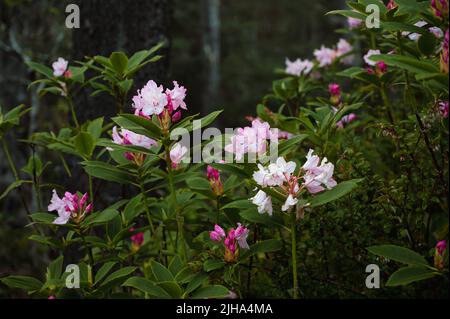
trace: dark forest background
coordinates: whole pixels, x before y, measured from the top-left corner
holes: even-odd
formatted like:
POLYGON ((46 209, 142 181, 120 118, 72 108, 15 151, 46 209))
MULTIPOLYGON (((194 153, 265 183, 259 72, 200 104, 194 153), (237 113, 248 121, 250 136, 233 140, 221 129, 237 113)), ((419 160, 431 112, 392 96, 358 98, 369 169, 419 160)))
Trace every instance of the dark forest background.
MULTIPOLYGON (((25 62, 31 60, 49 65, 60 56, 72 61, 87 55, 103 54, 108 56, 112 51, 122 50, 129 54, 142 49, 147 49, 164 40, 166 44, 162 52, 166 58, 145 68, 135 84, 135 90, 151 79, 167 85, 174 79, 188 89, 187 103, 190 113, 206 113, 218 109, 225 109, 224 113, 217 125, 225 128, 246 125, 245 115, 253 115, 256 104, 270 88, 275 69, 284 67, 284 58, 311 58, 313 50, 322 44, 331 45, 338 39, 335 31, 345 23, 343 19, 332 16, 325 17, 326 12, 343 6, 343 0, 221 0, 73 0, 69 1, 53 0, 0 0, 0 105, 4 111, 22 103, 34 107, 15 134, 22 139, 39 130, 57 130, 67 115, 66 106, 54 97, 38 97, 36 87, 30 90, 26 87, 36 76, 26 67, 25 62), (65 28, 65 8, 68 3, 77 3, 81 11, 81 28, 72 30, 65 28)), ((43 275, 36 272, 51 258, 36 245, 26 239, 28 235, 23 231, 26 221, 18 199, 11 196, 0 204, 0 275, 7 273, 43 275)), ((112 114, 114 106, 107 97, 101 96, 94 99, 83 97, 78 102, 83 119, 112 114)), ((23 167, 31 151, 25 144, 11 146, 18 167, 23 167)), ((14 180, 4 160, 4 155, 0 151, 0 191, 14 180)), ((7 292, 0 286, 0 297, 5 297, 7 292)))

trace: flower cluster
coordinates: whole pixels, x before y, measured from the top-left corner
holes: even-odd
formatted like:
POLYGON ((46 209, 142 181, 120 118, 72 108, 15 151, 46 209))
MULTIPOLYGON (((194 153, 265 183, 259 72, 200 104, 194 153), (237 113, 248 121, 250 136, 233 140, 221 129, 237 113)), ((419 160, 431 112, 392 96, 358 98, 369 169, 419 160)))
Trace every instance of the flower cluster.
POLYGON ((166 125, 168 121, 175 122, 179 121, 181 117, 181 109, 186 110, 188 109, 184 100, 186 96, 186 89, 178 84, 177 81, 173 81, 174 88, 171 90, 166 88, 165 92, 162 85, 158 86, 156 82, 151 79, 133 98, 133 107, 135 110, 135 114, 141 116, 148 118, 156 114, 166 125))
POLYGON ((335 60, 342 57, 341 62, 345 64, 351 64, 354 58, 354 55, 348 55, 353 49, 352 45, 344 39, 340 39, 338 43, 336 44, 336 48, 331 49, 326 47, 322 44, 321 48, 314 51, 314 55, 319 63, 319 67, 324 67, 333 64, 335 60))
POLYGON ((258 119, 252 121, 252 127, 237 128, 237 133, 231 137, 231 143, 225 146, 225 151, 231 153, 235 154, 235 159, 239 161, 243 158, 244 154, 250 153, 255 154, 261 155, 265 153, 267 149, 267 141, 274 138, 278 138, 278 136, 271 132, 270 126, 267 122, 263 122, 258 119))
MULTIPOLYGON (((258 185, 264 188, 269 187, 278 187, 287 198, 285 202, 282 206, 282 211, 288 211, 290 207, 295 206, 298 202, 298 197, 305 187, 310 193, 314 194, 324 190, 333 188, 337 184, 333 177, 334 165, 325 158, 321 161, 319 157, 313 154, 314 150, 309 150, 307 156, 307 160, 299 171, 297 175, 293 174, 296 168, 296 163, 292 161, 288 162, 283 158, 279 157, 276 162, 268 165, 268 167, 264 167, 258 163, 258 171, 254 172, 253 178, 258 185)), ((257 194, 251 198, 253 204, 257 205, 259 213, 267 213, 272 216, 273 209, 271 197, 266 194, 263 190, 259 190, 257 194)))
POLYGON ((227 236, 225 232, 222 227, 216 224, 213 231, 210 231, 210 239, 216 242, 220 242, 224 239, 223 243, 225 248, 225 253, 224 260, 227 262, 236 262, 239 252, 238 247, 242 249, 249 249, 249 246, 247 242, 247 238, 250 230, 238 223, 238 227, 236 229, 232 228, 229 231, 227 236))
POLYGON ((313 62, 310 61, 306 59, 304 60, 299 59, 299 58, 294 61, 290 61, 287 57, 285 61, 286 65, 285 73, 288 74, 296 76, 305 75, 309 74, 312 69, 314 65, 313 62))
POLYGON ((211 188, 214 193, 218 196, 221 196, 223 193, 223 186, 221 180, 219 171, 213 167, 209 165, 207 167, 207 177, 210 183, 211 188))
POLYGON ((60 225, 66 224, 71 217, 75 223, 81 222, 85 215, 90 213, 92 209, 93 205, 92 203, 87 204, 89 198, 88 197, 87 193, 82 196, 80 200, 78 194, 72 194, 66 191, 64 197, 60 198, 55 190, 53 190, 53 194, 48 208, 48 212, 57 211, 58 217, 52 223, 60 225))
MULTIPOLYGON (((130 145, 142 147, 148 149, 153 146, 157 145, 157 142, 152 139, 140 134, 135 133, 132 131, 121 128, 120 133, 115 125, 112 130, 112 136, 114 144, 123 145, 130 145)), ((145 154, 141 153, 125 152, 125 157, 129 160, 134 162, 138 166, 142 165, 145 159, 145 154)))

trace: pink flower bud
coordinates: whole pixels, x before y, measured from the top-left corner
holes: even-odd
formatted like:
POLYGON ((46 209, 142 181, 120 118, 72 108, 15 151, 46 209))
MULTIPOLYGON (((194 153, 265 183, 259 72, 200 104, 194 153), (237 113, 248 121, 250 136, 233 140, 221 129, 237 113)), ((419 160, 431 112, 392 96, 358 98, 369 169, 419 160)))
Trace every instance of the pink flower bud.
POLYGON ((387 9, 390 10, 397 8, 398 6, 395 2, 394 0, 390 0, 388 4, 387 5, 387 9))
POLYGON ((222 240, 222 238, 220 234, 218 232, 214 231, 210 231, 210 238, 213 242, 214 241, 218 242, 222 240))
POLYGON ((85 193, 82 197, 79 203, 80 207, 84 207, 84 206, 86 203, 89 197, 87 193, 85 193))
POLYGON ((50 300, 56 299, 57 298, 53 295, 52 295, 47 298, 50 300))
POLYGON ((171 119, 173 123, 174 123, 178 122, 181 118, 182 116, 181 111, 178 111, 173 114, 171 119))
POLYGON ((64 73, 64 77, 68 79, 71 78, 72 78, 73 74, 72 71, 68 70, 64 73))
POLYGON ((217 224, 215 224, 214 229, 214 231, 220 235, 221 237, 225 237, 226 235, 224 230, 217 224))
POLYGON ((93 207, 93 203, 91 203, 86 207, 85 212, 87 214, 89 214, 91 211, 93 207))
POLYGON ((436 246, 436 250, 439 255, 443 255, 443 254, 445 251, 447 247, 446 246, 446 240, 441 240, 443 241, 439 241, 436 246))
POLYGON ((387 64, 385 62, 381 61, 380 61, 376 63, 377 70, 382 74, 386 73, 387 71, 387 64))
POLYGON ((218 170, 213 167, 209 165, 207 167, 207 178, 210 180, 214 180, 216 181, 220 179, 220 174, 218 170))
POLYGON ((331 83, 330 85, 329 83, 329 91, 330 95, 335 96, 340 96, 341 92, 340 94, 340 87, 339 85, 335 83, 331 83))

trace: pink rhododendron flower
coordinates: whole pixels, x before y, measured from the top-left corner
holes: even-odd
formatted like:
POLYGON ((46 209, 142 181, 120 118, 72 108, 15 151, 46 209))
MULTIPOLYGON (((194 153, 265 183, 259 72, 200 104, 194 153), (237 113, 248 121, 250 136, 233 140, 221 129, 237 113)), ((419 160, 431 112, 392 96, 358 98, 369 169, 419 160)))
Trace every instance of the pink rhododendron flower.
POLYGON ((52 295, 48 297, 49 300, 53 300, 57 298, 53 295, 52 295))
POLYGON ((60 57, 59 59, 52 64, 53 70, 53 74, 55 77, 59 77, 63 75, 66 71, 68 67, 68 61, 60 57))
POLYGON ((328 162, 327 158, 324 158, 319 166, 318 164, 319 160, 319 156, 312 154, 315 152, 310 149, 307 155, 307 160, 302 168, 307 171, 304 177, 304 184, 310 193, 317 193, 323 191, 325 188, 330 189, 337 185, 336 181, 333 179, 334 165, 328 162))
POLYGON ((166 93, 168 100, 168 102, 171 106, 173 111, 176 111, 179 107, 187 111, 187 107, 184 101, 186 97, 186 91, 185 87, 179 85, 177 81, 173 81, 174 88, 172 90, 166 89, 166 93))
POLYGON ((361 26, 363 21, 360 19, 354 18, 352 17, 348 17, 347 20, 348 26, 350 30, 357 28, 361 26))
POLYGON ((115 144, 122 145, 132 145, 141 147, 149 149, 151 147, 157 145, 157 142, 150 138, 133 132, 122 128, 118 131, 116 126, 114 126, 112 131, 113 131, 112 137, 115 144))
MULTIPOLYGON (((132 132, 132 131, 121 128, 120 133, 115 125, 112 130, 112 136, 114 144, 123 145, 132 145, 142 147, 148 149, 153 146, 158 144, 152 139, 142 135, 132 132)), ((142 153, 125 152, 125 156, 128 160, 133 161, 139 166, 142 165, 146 157, 146 155, 142 153)), ((112 150, 111 148, 107 148, 108 150, 112 150)))
POLYGON ((440 114, 443 118, 447 118, 449 114, 449 101, 443 101, 439 102, 439 110, 440 114))
POLYGON ((183 146, 179 143, 177 143, 173 145, 170 152, 170 158, 172 163, 172 167, 175 168, 179 165, 184 158, 188 151, 188 149, 184 146, 183 146))
POLYGON ((57 211, 58 216, 53 222, 53 224, 61 225, 66 224, 71 217, 77 224, 81 221, 86 214, 89 214, 92 209, 92 203, 87 205, 88 195, 84 194, 80 200, 77 194, 72 194, 69 192, 65 193, 64 197, 60 198, 55 190, 53 190, 53 194, 49 205, 48 206, 48 212, 57 211))
POLYGON ((449 11, 449 1, 447 0, 431 0, 431 6, 434 13, 436 17, 440 18, 444 18, 447 17, 448 19, 449 11))
MULTIPOLYGON (((336 57, 340 57, 345 55, 352 51, 353 49, 352 45, 347 41, 346 40, 341 38, 337 44, 336 57)), ((340 61, 345 64, 350 64, 353 62, 354 58, 354 56, 353 55, 349 55, 347 56, 340 61)))
POLYGON ((343 128, 345 125, 349 124, 355 120, 356 120, 357 116, 355 115, 357 114, 351 113, 350 114, 343 116, 340 121, 337 122, 336 125, 339 128, 343 128))
POLYGON ((223 243, 225 250, 225 254, 224 258, 226 262, 236 262, 238 255, 238 246, 242 249, 248 249, 250 248, 247 242, 247 238, 249 233, 248 229, 239 223, 236 229, 232 228, 229 231, 227 236, 222 227, 216 224, 213 231, 210 231, 210 239, 216 242, 220 242, 224 239, 223 243))
POLYGON ((145 116, 158 115, 162 113, 165 107, 168 103, 167 95, 163 91, 163 86, 158 86, 152 79, 140 90, 137 95, 133 97, 133 106, 136 110, 136 114, 141 114, 145 116))
POLYGON ((320 49, 316 49, 314 52, 314 55, 319 63, 319 66, 322 67, 332 64, 337 56, 337 52, 335 50, 328 48, 323 45, 322 45, 320 49))
POLYGON ((297 59, 294 61, 290 61, 287 57, 285 61, 286 65, 285 73, 296 76, 305 75, 309 74, 313 67, 313 63, 311 61, 304 59, 306 60, 297 59))
POLYGON ((271 133, 270 126, 267 122, 263 122, 258 119, 254 119, 251 127, 238 128, 236 131, 237 133, 230 138, 230 144, 225 146, 225 151, 230 153, 234 153, 237 161, 241 160, 245 154, 250 153, 262 155, 266 152, 268 139, 278 138, 278 136, 275 136, 271 133))
POLYGON ((373 55, 379 55, 381 54, 380 50, 374 50, 370 49, 364 57, 364 61, 369 65, 371 66, 375 66, 376 64, 376 62, 371 60, 370 57, 373 55))

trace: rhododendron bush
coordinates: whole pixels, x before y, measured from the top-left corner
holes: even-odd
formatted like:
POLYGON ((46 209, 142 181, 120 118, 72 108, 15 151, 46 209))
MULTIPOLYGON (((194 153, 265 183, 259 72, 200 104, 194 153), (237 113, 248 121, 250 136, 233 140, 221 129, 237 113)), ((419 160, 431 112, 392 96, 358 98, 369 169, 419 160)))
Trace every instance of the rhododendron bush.
POLYGON ((29 88, 39 85, 40 95, 51 94, 66 102, 70 113, 66 126, 58 131, 38 132, 21 142, 40 150, 21 170, 17 167, 9 148, 8 131, 15 129, 30 109, 22 105, 0 115, 0 135, 6 159, 16 180, 0 196, 0 200, 25 188, 32 188, 39 210, 29 212, 29 227, 33 233, 29 238, 47 248, 54 258, 39 278, 12 273, 0 279, 7 286, 26 290, 31 297, 55 299, 68 298, 238 298, 261 297, 274 298, 429 296, 448 295, 448 74, 449 53, 448 1, 372 1, 360 0, 347 3, 350 8, 329 12, 347 17, 348 24, 334 44, 313 48, 308 56, 284 58, 285 66, 278 70, 270 91, 260 101, 246 126, 195 141, 195 135, 215 122, 222 111, 199 115, 191 114, 186 99, 190 90, 174 79, 168 86, 150 79, 138 91, 133 88, 135 75, 149 63, 159 63, 158 46, 129 56, 119 52, 72 61, 59 57, 51 66, 29 61, 28 65, 39 77, 29 88), (92 118, 85 122, 79 120, 81 109, 79 94, 88 88, 92 95, 108 94, 114 98, 114 118, 92 118), (365 283, 365 269, 368 264, 377 264, 381 270, 382 289, 368 289, 365 283), (366 28, 366 5, 374 3, 380 7, 380 28, 366 28), (68 264, 79 268, 80 281, 75 290, 68 286, 68 264), (65 175, 51 180, 46 173, 55 164, 63 166, 65 175), (195 160, 208 146, 215 151, 211 156, 195 160))

